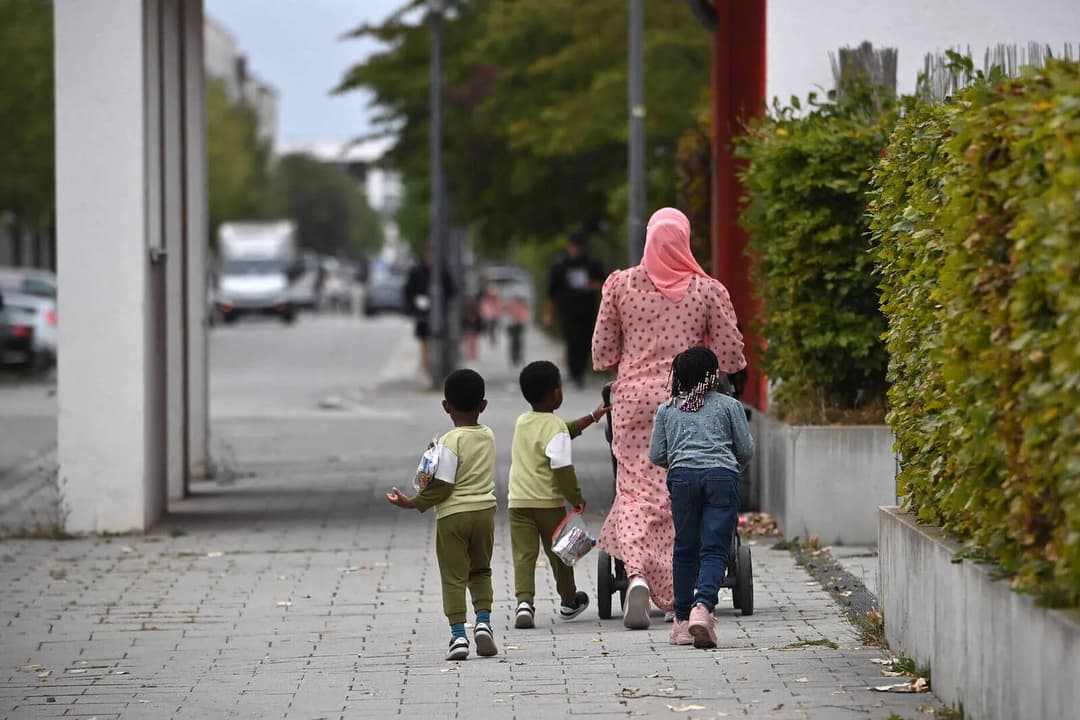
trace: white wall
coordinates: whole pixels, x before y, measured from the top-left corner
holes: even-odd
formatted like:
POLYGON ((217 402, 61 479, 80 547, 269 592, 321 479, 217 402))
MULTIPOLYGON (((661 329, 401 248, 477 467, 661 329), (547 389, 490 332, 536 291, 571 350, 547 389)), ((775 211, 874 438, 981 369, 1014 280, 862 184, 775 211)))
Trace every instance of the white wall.
POLYGON ((1080 0, 900 0, 767 0, 767 98, 779 97, 785 103, 792 94, 804 99, 809 92, 834 87, 828 53, 869 40, 875 47, 898 48, 898 91, 912 93, 926 54, 952 48, 970 48, 979 68, 986 49, 1000 43, 1026 45, 1033 41, 1048 44, 1059 54, 1065 43, 1080 44, 1080 0))

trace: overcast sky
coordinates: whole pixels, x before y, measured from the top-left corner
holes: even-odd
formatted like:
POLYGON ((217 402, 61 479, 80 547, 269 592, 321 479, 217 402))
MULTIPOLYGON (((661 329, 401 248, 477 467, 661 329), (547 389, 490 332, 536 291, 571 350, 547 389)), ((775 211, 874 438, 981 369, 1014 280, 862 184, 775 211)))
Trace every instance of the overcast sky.
POLYGON ((240 51, 248 56, 250 68, 265 82, 279 90, 279 142, 286 146, 321 141, 347 141, 369 130, 369 96, 356 91, 343 96, 332 96, 328 93, 340 80, 347 69, 379 47, 370 40, 337 40, 341 34, 364 22, 377 23, 404 4, 403 0, 206 0, 206 11, 235 38, 240 51))

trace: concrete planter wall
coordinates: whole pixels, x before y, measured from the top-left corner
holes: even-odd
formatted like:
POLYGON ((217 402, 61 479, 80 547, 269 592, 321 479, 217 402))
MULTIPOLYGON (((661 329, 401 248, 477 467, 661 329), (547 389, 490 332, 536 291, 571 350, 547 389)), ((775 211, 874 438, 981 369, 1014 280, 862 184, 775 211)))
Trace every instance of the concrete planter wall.
POLYGON ((895 491, 895 461, 892 449, 893 437, 888 426, 790 426, 755 412, 750 421, 757 446, 753 465, 754 497, 759 508, 773 515, 785 536, 807 538, 817 535, 825 545, 873 545, 878 542, 877 507, 897 503, 895 491))
POLYGON ((933 691, 939 698, 955 706, 962 705, 967 717, 977 720, 1050 719, 1076 718, 1080 712, 1080 611, 1058 611, 1037 607, 1031 598, 1012 591, 1007 581, 991 579, 992 566, 953 560, 961 546, 943 537, 938 529, 917 525, 911 515, 899 512, 896 507, 884 507, 879 510, 881 598, 887 638, 891 649, 931 666, 933 691))

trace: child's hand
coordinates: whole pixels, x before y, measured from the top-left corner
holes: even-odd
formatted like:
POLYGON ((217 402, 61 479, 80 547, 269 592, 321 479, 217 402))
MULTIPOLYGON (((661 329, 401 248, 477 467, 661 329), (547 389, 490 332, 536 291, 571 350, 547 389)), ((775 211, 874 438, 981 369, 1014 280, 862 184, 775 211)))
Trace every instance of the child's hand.
POLYGON ((583 499, 579 504, 573 506, 574 511, 579 514, 584 513, 586 505, 586 503, 583 499))
POLYGON ((391 492, 385 494, 390 503, 398 507, 406 509, 413 509, 414 506, 410 498, 403 493, 397 488, 393 486, 391 492))
POLYGON ((610 404, 604 403, 602 402, 591 414, 594 419, 598 422, 605 414, 611 411, 612 407, 610 404))

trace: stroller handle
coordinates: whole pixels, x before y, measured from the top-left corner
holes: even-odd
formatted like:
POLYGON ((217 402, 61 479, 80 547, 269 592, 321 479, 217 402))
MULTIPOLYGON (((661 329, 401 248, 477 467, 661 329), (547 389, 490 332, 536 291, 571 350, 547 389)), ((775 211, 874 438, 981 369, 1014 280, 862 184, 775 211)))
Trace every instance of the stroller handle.
POLYGON ((601 393, 603 401, 605 405, 611 405, 611 398, 612 390, 611 383, 606 383, 603 387, 601 393))

